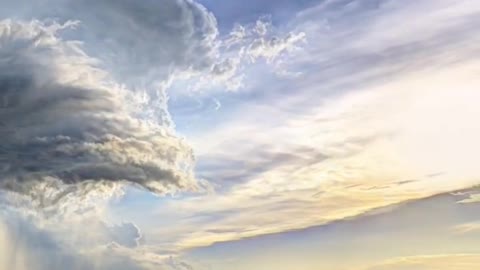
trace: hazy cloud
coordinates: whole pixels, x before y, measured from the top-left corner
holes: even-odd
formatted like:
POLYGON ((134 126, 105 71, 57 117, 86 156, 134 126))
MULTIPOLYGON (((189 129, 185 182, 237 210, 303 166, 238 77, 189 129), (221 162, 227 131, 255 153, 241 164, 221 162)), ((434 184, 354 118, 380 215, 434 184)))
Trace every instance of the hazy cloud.
POLYGON ((383 263, 362 269, 371 270, 445 270, 453 269, 458 270, 467 270, 474 269, 480 266, 480 254, 441 254, 439 255, 433 255, 417 256, 398 258, 392 259, 383 263))
POLYGON ((480 194, 468 194, 468 197, 457 202, 462 204, 475 203, 480 203, 480 194))

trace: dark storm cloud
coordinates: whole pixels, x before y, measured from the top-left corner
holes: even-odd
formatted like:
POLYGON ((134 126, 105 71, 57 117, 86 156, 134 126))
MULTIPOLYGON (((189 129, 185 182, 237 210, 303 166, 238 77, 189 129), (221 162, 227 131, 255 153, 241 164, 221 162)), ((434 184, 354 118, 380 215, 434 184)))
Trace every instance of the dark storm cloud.
POLYGON ((91 180, 128 181, 142 186, 156 192, 164 192, 170 189, 192 187, 192 180, 187 166, 192 160, 191 151, 182 140, 176 137, 169 128, 133 117, 132 105, 124 91, 108 80, 108 76, 101 76, 101 71, 91 65, 91 60, 74 44, 62 41, 55 36, 58 25, 45 26, 38 22, 28 23, 18 23, 4 20, 0 25, 0 119, 0 169, 2 176, 2 186, 17 190, 24 182, 52 177, 70 184, 91 180))

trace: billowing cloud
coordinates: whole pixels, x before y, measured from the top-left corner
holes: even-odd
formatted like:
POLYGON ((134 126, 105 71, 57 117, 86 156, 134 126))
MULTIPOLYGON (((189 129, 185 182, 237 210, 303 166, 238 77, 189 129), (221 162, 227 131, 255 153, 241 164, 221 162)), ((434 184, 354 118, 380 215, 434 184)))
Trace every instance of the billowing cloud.
POLYGON ((1 21, 1 31, 0 67, 1 71, 0 101, 0 131, 3 141, 0 152, 0 168, 2 172, 2 187, 18 191, 25 182, 45 179, 49 177, 61 180, 68 185, 87 181, 127 181, 159 193, 178 188, 190 188, 194 186, 193 176, 189 170, 193 157, 190 149, 182 139, 177 138, 169 127, 136 117, 134 108, 135 104, 128 99, 129 93, 119 85, 110 80, 109 76, 93 64, 94 60, 85 56, 82 50, 74 42, 64 42, 56 36, 56 31, 62 25, 46 25, 39 22, 28 23, 8 21, 1 21))

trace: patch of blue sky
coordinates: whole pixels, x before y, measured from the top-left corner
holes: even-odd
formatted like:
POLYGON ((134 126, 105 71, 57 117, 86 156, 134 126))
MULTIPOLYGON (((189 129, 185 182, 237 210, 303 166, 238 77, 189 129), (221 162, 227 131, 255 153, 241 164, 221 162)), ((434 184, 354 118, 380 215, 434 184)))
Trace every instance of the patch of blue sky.
POLYGON ((263 16, 271 16, 272 20, 275 24, 282 24, 289 21, 297 12, 325 1, 326 0, 278 0, 274 1, 268 0, 227 1, 207 0, 198 1, 214 13, 217 19, 219 26, 221 32, 228 33, 234 25, 238 23, 243 24, 252 22, 263 16))

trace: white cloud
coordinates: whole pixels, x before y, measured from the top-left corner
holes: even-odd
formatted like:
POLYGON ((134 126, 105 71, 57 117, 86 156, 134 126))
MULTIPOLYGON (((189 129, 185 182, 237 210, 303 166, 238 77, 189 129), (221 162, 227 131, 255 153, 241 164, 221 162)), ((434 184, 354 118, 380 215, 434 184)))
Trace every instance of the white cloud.
POLYGON ((283 53, 292 51, 298 49, 297 44, 305 39, 305 33, 302 32, 298 33, 288 33, 284 38, 273 37, 267 40, 267 39, 260 38, 253 41, 251 45, 247 49, 247 54, 251 61, 255 61, 260 58, 266 59, 269 62, 273 61, 276 58, 283 53))

